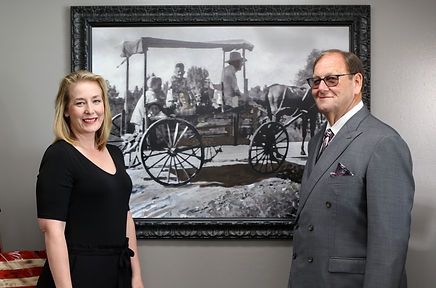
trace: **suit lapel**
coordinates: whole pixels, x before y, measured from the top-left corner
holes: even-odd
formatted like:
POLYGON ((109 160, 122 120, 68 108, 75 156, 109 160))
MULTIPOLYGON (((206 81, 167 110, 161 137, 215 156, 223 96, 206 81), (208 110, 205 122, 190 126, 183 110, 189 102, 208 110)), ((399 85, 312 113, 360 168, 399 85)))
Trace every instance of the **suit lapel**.
POLYGON ((369 111, 364 106, 360 111, 353 116, 340 130, 327 147, 316 163, 315 162, 316 156, 321 144, 322 136, 324 129, 319 135, 315 147, 307 161, 306 165, 309 165, 309 169, 308 172, 303 179, 305 185, 301 186, 299 205, 297 213, 297 219, 306 202, 313 190, 315 186, 321 178, 330 168, 339 157, 353 141, 357 137, 363 132, 358 129, 361 122, 369 115, 369 111))
POLYGON ((314 166, 316 162, 317 151, 319 151, 322 142, 323 134, 326 128, 326 124, 324 124, 321 128, 319 133, 316 134, 313 140, 313 145, 312 142, 310 148, 309 146, 308 156, 305 167, 305 171, 304 175, 307 179, 311 173, 314 166))

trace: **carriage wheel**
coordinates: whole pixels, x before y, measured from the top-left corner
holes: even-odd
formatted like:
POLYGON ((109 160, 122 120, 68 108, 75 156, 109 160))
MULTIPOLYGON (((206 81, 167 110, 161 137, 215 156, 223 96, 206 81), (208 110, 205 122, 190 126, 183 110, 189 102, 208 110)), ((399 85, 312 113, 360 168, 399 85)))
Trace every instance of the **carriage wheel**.
POLYGON ((266 174, 276 172, 284 162, 287 154, 289 139, 285 126, 277 122, 270 122, 261 125, 254 133, 249 147, 249 162, 252 168, 257 172, 266 174))
POLYGON ((119 113, 112 117, 112 125, 108 141, 108 143, 116 146, 123 150, 126 144, 122 138, 121 137, 121 113, 119 113))
POLYGON ((202 144, 201 137, 195 127, 183 119, 170 118, 160 120, 154 123, 148 128, 141 141, 140 146, 141 159, 145 169, 152 179, 163 185, 176 186, 182 185, 188 183, 200 170, 204 162, 204 149, 202 144))
POLYGON ((139 143, 134 143, 134 139, 129 141, 121 137, 121 112, 112 117, 112 125, 108 141, 108 143, 117 146, 122 152, 124 156, 125 168, 133 168, 139 166, 141 162, 138 155, 138 149, 131 146, 138 146, 139 143))
MULTIPOLYGON (((140 165, 141 165, 141 161, 139 157, 139 143, 135 143, 133 144, 137 146, 132 149, 125 149, 123 152, 125 167, 126 168, 134 168, 140 165)), ((126 148, 128 148, 127 145, 126 148)))

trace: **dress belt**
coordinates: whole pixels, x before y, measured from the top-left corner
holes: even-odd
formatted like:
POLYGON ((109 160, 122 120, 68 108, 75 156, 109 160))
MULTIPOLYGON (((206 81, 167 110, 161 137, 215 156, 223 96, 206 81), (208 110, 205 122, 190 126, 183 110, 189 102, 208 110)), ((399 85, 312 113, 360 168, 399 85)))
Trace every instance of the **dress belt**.
POLYGON ((94 246, 86 245, 80 245, 68 244, 68 250, 71 255, 119 255, 118 268, 119 273, 118 278, 118 288, 131 288, 131 279, 132 275, 131 264, 130 258, 134 256, 134 252, 128 246, 128 239, 127 237, 122 245, 98 245, 94 246))

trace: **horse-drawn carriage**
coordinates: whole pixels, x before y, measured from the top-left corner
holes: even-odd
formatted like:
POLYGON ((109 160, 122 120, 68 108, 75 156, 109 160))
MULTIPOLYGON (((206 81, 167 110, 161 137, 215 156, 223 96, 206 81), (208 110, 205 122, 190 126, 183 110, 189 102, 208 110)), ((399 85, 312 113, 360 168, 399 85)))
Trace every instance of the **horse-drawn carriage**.
MULTIPOLYGON (((259 107, 248 105, 244 105, 226 110, 225 105, 203 113, 198 108, 197 113, 185 114, 176 113, 175 110, 165 109, 165 116, 158 119, 152 119, 145 117, 142 131, 138 133, 131 133, 126 115, 127 103, 125 103, 122 113, 114 116, 110 142, 117 144, 124 151, 126 167, 134 167, 142 164, 149 176, 155 181, 163 185, 174 186, 184 185, 192 180, 198 173, 204 164, 212 160, 221 150, 222 145, 249 145, 248 158, 251 167, 256 171, 262 173, 269 173, 277 171, 284 162, 288 151, 289 138, 286 130, 290 124, 307 113, 312 107, 299 105, 291 114, 285 106, 289 99, 287 90, 277 97, 281 99, 281 107, 274 112, 268 98, 270 91, 265 95, 266 111, 268 115, 268 121, 262 124, 259 119, 260 111, 259 107), (287 113, 293 117, 284 124, 274 120, 280 113, 287 113)), ((225 65, 226 53, 235 50, 241 50, 244 58, 246 50, 252 51, 254 47, 251 43, 243 40, 233 40, 214 42, 194 42, 144 37, 136 41, 126 41, 123 45, 123 54, 126 64, 126 96, 129 88, 129 58, 135 54, 144 54, 144 88, 147 81, 147 52, 152 48, 221 49, 223 54, 222 69, 225 65)), ((248 82, 246 75, 244 62, 242 69, 244 84, 244 94, 248 96, 248 82)), ((220 94, 224 97, 222 88, 220 94)))

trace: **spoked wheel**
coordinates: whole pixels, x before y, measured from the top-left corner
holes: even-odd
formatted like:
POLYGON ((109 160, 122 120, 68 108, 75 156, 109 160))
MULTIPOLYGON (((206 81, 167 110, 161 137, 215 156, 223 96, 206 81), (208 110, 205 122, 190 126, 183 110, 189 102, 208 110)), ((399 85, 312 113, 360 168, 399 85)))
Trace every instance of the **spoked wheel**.
POLYGON ((126 144, 122 138, 121 135, 121 113, 119 113, 112 117, 112 126, 109 137, 108 142, 108 143, 116 146, 118 146, 122 151, 126 144))
POLYGON ((120 113, 112 117, 112 126, 108 141, 108 143, 117 146, 122 152, 124 156, 125 168, 133 168, 139 166, 141 162, 138 156, 138 144, 139 140, 132 134, 126 134, 121 137, 121 113, 120 113))
POLYGON ((265 174, 275 172, 278 170, 285 160, 288 150, 289 137, 285 127, 281 124, 277 122, 270 122, 261 125, 254 133, 249 147, 249 162, 252 168, 257 172, 265 174))
POLYGON ((139 143, 140 139, 135 138, 140 136, 132 136, 133 138, 129 140, 125 138, 126 145, 123 149, 122 151, 124 158, 125 167, 128 168, 134 168, 140 165, 141 165, 141 161, 139 157, 139 143))
POLYGON ((184 185, 190 181, 200 170, 204 162, 204 149, 202 144, 201 137, 195 127, 185 120, 176 118, 169 118, 160 120, 152 124, 144 135, 140 143, 141 159, 145 169, 152 179, 163 185, 174 186, 184 185))

